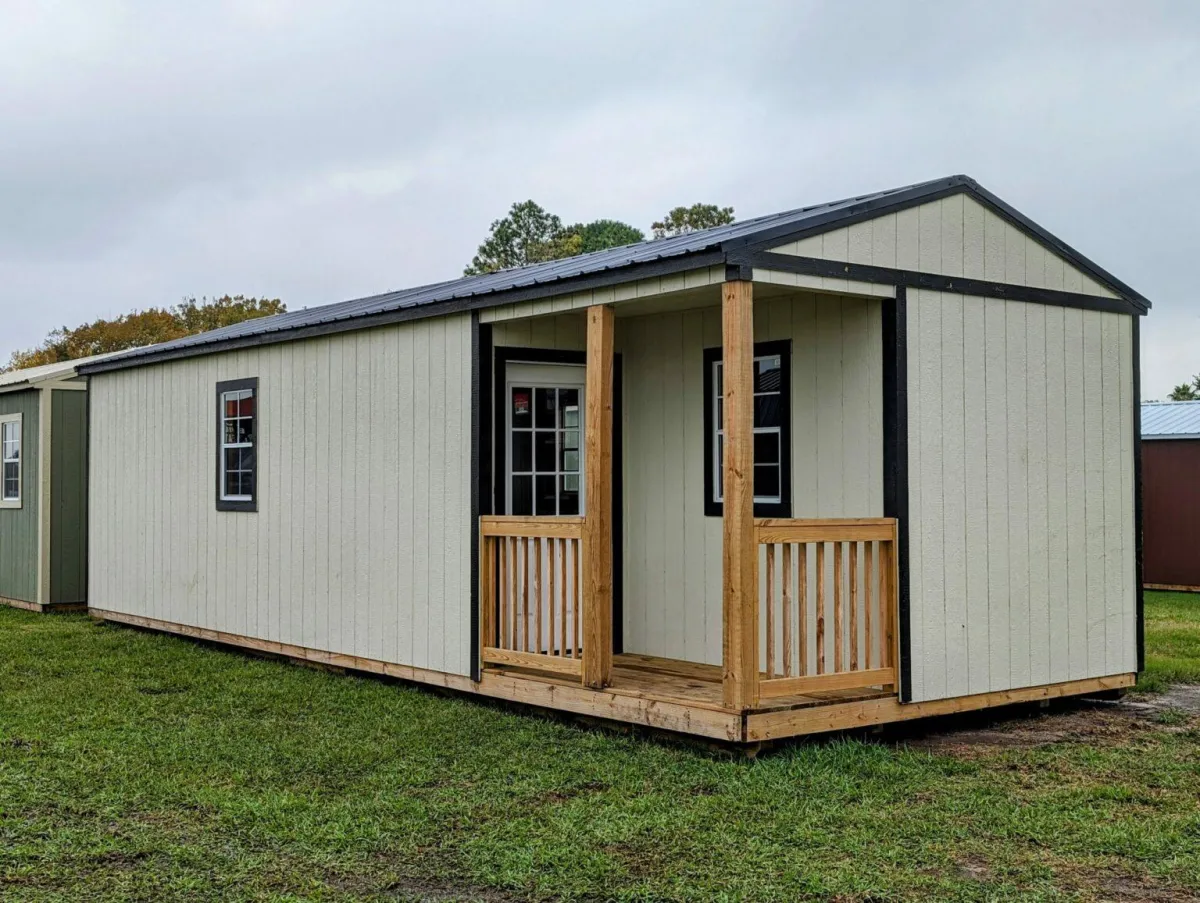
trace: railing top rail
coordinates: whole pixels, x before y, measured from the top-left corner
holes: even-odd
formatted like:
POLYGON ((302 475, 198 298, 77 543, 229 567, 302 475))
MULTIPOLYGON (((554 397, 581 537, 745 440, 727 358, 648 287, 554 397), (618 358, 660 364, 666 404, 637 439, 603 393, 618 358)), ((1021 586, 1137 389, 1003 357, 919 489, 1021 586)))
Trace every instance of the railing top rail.
POLYGON ((583 517, 552 517, 500 516, 480 516, 480 528, 482 536, 577 539, 582 537, 583 517))
POLYGON ((819 519, 792 520, 771 518, 755 520, 756 541, 760 544, 789 543, 845 542, 881 540, 885 541, 894 540, 896 535, 896 520, 892 518, 819 519))

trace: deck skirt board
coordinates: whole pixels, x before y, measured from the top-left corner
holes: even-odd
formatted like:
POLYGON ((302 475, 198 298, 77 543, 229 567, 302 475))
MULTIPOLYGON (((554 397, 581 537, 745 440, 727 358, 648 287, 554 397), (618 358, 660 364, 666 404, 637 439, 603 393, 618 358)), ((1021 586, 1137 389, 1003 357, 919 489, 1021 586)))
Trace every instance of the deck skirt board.
POLYGON ((327 666, 376 674, 455 691, 592 718, 636 725, 734 743, 755 743, 794 736, 867 727, 884 723, 969 711, 981 708, 1132 687, 1136 675, 1129 674, 928 702, 901 704, 892 692, 873 689, 840 689, 776 699, 745 713, 724 709, 718 667, 641 655, 614 655, 613 685, 602 689, 587 688, 572 676, 502 667, 487 667, 477 682, 466 676, 299 646, 107 610, 91 609, 92 618, 190 637, 327 666))

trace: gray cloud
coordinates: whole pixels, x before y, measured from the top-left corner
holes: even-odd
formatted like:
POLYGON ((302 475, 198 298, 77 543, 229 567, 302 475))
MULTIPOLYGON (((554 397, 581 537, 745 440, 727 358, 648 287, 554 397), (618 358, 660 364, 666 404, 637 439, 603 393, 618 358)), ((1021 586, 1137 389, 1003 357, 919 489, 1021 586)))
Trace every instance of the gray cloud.
POLYGON ((1145 394, 1161 396, 1200 368, 1200 305, 1189 274, 1200 223, 1200 7, 1185 3, 1060 2, 1056 3, 608 3, 580 9, 565 4, 244 2, 181 4, 7 0, 0 44, 0 355, 38 343, 48 329, 197 294, 245 293, 280 296, 296 307, 456 276, 491 222, 515 200, 532 197, 568 219, 615 216, 644 227, 670 205, 703 199, 732 205, 744 216, 965 171, 1152 298, 1156 306, 1143 331, 1145 394))

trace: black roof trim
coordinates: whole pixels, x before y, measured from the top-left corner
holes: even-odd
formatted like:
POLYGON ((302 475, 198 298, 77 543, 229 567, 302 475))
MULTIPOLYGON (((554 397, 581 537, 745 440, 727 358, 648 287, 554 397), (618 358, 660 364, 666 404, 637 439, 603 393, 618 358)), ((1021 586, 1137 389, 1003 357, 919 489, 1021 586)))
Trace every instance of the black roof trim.
POLYGON ((771 246, 936 200, 957 193, 966 193, 996 213, 1032 235, 1047 248, 1111 288, 1144 314, 1150 301, 962 174, 784 212, 682 235, 610 249, 506 271, 469 277, 246 321, 206 333, 127 352, 79 368, 78 373, 85 376, 158 362, 253 346, 308 338, 422 318, 475 310, 609 286, 717 265, 744 265, 747 256, 770 250, 771 246))

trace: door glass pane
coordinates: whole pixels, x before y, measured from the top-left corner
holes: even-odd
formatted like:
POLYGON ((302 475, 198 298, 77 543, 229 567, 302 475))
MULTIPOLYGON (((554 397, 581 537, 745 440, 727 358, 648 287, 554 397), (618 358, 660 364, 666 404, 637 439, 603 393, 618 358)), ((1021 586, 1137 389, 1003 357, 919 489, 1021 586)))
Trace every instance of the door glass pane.
POLYGON ((564 475, 561 479, 559 502, 559 514, 566 516, 575 516, 580 514, 579 495, 580 477, 576 475, 564 475))
POLYGON ((768 464, 778 464, 780 460, 780 451, 779 444, 780 434, 776 432, 756 432, 753 437, 754 443, 754 461, 755 465, 768 464))
POLYGON ((777 499, 780 494, 780 468, 776 465, 756 465, 754 469, 754 494, 756 498, 766 498, 777 499))
POLYGON ((560 389, 558 393, 558 401, 560 413, 559 427, 573 429, 578 428, 580 421, 579 398, 579 389, 560 389))
POLYGON ((532 470, 532 448, 533 434, 529 432, 513 432, 512 437, 512 472, 528 472, 532 470))
POLYGON ((779 355, 756 359, 754 369, 754 389, 755 393, 770 392, 779 392, 781 388, 781 360, 779 355))
POLYGON ((552 516, 557 514, 556 493, 556 478, 552 476, 546 476, 538 475, 536 479, 536 514, 540 516, 552 516))
POLYGON ((533 478, 529 476, 513 476, 512 481, 512 491, 511 510, 512 514, 527 516, 533 514, 533 478))
POLYGON ((555 466, 556 433, 551 431, 538 431, 534 440, 535 452, 535 470, 540 473, 554 473, 555 466))
POLYGON ((781 427, 783 422, 782 394, 777 394, 757 395, 754 400, 754 427, 758 428, 765 427, 781 427))
POLYGON ((539 388, 535 390, 535 426, 539 428, 552 428, 556 427, 555 412, 555 389, 539 388))
POLYGON ((511 411, 512 427, 517 428, 527 428, 532 426, 532 390, 528 387, 513 387, 511 394, 511 411))

